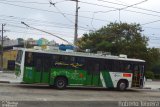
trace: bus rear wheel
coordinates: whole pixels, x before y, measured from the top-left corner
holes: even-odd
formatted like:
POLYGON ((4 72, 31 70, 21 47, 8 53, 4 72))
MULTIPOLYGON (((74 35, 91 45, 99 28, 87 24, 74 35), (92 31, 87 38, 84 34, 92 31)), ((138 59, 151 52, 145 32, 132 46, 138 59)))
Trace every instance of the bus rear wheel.
POLYGON ((55 85, 57 89, 65 89, 67 85, 67 79, 63 77, 57 77, 55 81, 55 85))
POLYGON ((117 89, 120 91, 122 91, 126 90, 127 86, 127 82, 122 80, 120 81, 119 81, 117 85, 117 89))

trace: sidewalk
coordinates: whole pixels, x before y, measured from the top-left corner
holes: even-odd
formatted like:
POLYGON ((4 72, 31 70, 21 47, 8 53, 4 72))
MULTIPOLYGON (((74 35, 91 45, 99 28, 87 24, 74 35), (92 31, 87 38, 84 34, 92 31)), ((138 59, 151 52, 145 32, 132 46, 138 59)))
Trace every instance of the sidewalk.
POLYGON ((159 89, 160 91, 160 81, 146 81, 145 86, 145 88, 151 89, 156 90, 154 89, 159 89))
POLYGON ((15 75, 14 72, 9 72, 3 71, 5 72, 0 71, 0 83, 14 83, 18 82, 18 80, 15 75))

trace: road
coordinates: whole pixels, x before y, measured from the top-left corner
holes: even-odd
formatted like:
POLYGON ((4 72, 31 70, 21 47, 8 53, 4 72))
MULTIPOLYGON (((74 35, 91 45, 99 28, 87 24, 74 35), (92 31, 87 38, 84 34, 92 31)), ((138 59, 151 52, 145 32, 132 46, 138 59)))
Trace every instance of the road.
MULTIPOLYGON (((24 102, 20 105, 22 106, 14 106, 17 107, 31 107, 36 104, 38 107, 42 107, 46 106, 46 102, 50 101, 49 102, 50 106, 48 104, 47 107, 49 107, 55 105, 55 107, 60 107, 58 106, 65 107, 68 103, 68 107, 74 106, 78 107, 82 107, 86 106, 95 107, 99 106, 100 107, 106 107, 106 103, 108 107, 117 107, 117 105, 113 106, 113 104, 118 104, 119 101, 160 101, 160 90, 158 89, 152 89, 154 90, 148 89, 131 89, 123 92, 119 91, 106 89, 90 88, 72 88, 70 87, 64 90, 58 90, 52 87, 51 87, 44 85, 37 85, 21 84, 11 83, 3 82, 5 83, 0 83, 0 101, 22 101, 24 102), (108 105, 108 103, 111 103, 111 106, 108 105), (118 101, 116 103, 112 102, 114 101, 118 101), (45 102, 45 105, 41 104, 45 102), (31 101, 33 102, 28 102, 31 101)), ((154 86, 159 86, 160 82, 156 82, 154 85, 155 82, 152 82, 145 84, 149 86, 156 85, 154 86)), ((6 76, 6 74, 2 75, 2 73, 0 77, 6 78, 6 81, 8 77, 9 79, 11 75, 6 76)), ((15 78, 11 79, 14 80, 14 79, 15 78)), ((0 106, 1 107, 1 103, 0 106)))
POLYGON ((21 101, 124 101, 140 101, 138 100, 145 101, 151 100, 154 101, 160 101, 160 91, 158 90, 150 90, 146 89, 140 90, 130 90, 123 92, 118 91, 114 90, 102 89, 82 88, 69 88, 65 90, 57 90, 51 87, 45 86, 26 85, 14 84, 0 83, 0 100, 4 100, 21 101))
MULTIPOLYGON (((0 101, 37 101, 37 103, 35 102, 30 102, 26 104, 26 102, 22 104, 22 106, 31 107, 33 106, 30 106, 35 104, 33 103, 40 105, 37 107, 41 107, 43 100, 44 102, 49 101, 55 101, 48 103, 54 105, 51 103, 58 104, 62 104, 61 107, 65 107, 66 104, 72 105, 77 104, 76 101, 78 101, 78 104, 83 104, 81 103, 82 101, 84 105, 82 105, 88 107, 88 104, 92 104, 96 107, 99 105, 103 105, 99 107, 103 107, 105 106, 107 101, 160 101, 160 91, 158 90, 153 90, 145 89, 141 90, 137 89, 128 90, 123 92, 119 91, 106 89, 90 88, 68 88, 65 90, 58 90, 51 87, 39 85, 38 86, 32 85, 16 84, 0 83, 0 101), (56 101, 58 101, 58 103, 53 103, 56 101), (64 104, 65 101, 70 101, 65 103, 64 104), (27 104, 32 104, 30 105, 29 105, 27 104), (59 103, 62 102, 64 103, 59 103)), ((113 106, 106 106, 109 107, 117 107, 112 105, 113 106)), ((60 105, 56 105, 54 106, 58 106, 60 105)), ((108 102, 111 103, 113 102, 108 102)), ((20 106, 15 106, 18 107, 20 106)))

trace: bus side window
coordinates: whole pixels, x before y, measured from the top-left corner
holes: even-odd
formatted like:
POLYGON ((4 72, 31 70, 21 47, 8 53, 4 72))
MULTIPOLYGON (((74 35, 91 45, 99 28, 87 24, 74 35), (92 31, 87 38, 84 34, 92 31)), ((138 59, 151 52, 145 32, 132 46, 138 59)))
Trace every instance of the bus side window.
POLYGON ((75 63, 75 57, 73 56, 70 57, 70 62, 73 63, 75 63))
POLYGON ((100 70, 100 65, 97 63, 95 63, 94 66, 94 74, 99 74, 100 70))
POLYGON ((124 72, 127 72, 132 70, 132 64, 128 63, 130 62, 125 62, 124 65, 124 72))
POLYGON ((35 67, 37 71, 43 70, 42 69, 42 61, 41 63, 42 60, 41 59, 37 59, 35 63, 35 67))
POLYGON ((111 60, 106 60, 104 65, 104 69, 108 71, 113 71, 113 61, 111 60))
POLYGON ((78 68, 78 69, 82 69, 85 70, 86 69, 85 66, 86 68, 85 63, 85 58, 83 57, 76 57, 76 63, 80 65, 78 68))
POLYGON ((33 55, 34 54, 30 52, 26 52, 25 55, 25 66, 29 66, 27 67, 32 66, 34 65, 33 55))
POLYGON ((44 68, 43 68, 45 72, 49 72, 51 68, 51 54, 44 54, 43 64, 44 68))
POLYGON ((62 64, 61 64, 63 60, 62 61, 62 56, 58 55, 53 55, 52 58, 52 66, 57 68, 61 68, 62 66, 62 64))
POLYGON ((113 66, 113 71, 116 72, 120 72, 120 66, 121 66, 119 61, 116 61, 115 59, 113 66))
POLYGON ((19 50, 17 54, 16 61, 16 62, 21 63, 23 51, 19 50))
POLYGON ((116 71, 123 72, 125 71, 125 66, 124 61, 117 61, 119 62, 117 66, 117 68, 120 68, 116 71))

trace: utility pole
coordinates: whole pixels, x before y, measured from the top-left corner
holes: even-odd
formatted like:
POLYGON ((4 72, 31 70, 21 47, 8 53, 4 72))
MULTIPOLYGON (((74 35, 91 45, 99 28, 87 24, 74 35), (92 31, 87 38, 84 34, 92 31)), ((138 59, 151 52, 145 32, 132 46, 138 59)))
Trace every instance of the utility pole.
POLYGON ((2 29, 1 33, 2 31, 1 38, 1 49, 2 47, 1 52, 1 69, 3 72, 3 36, 4 28, 5 24, 2 24, 2 29))
MULTIPOLYGON (((75 1, 76 3, 76 8, 75 19, 75 23, 74 36, 74 44, 76 47, 76 44, 78 36, 78 11, 80 7, 78 7, 78 2, 80 1, 76 0, 65 0, 68 1, 75 1)), ((56 3, 48 2, 52 5, 55 6, 56 3)), ((65 18, 64 14, 63 15, 65 18)))
POLYGON ((78 7, 78 0, 71 0, 76 2, 76 8, 75 21, 75 26, 74 39, 74 44, 75 46, 77 41, 78 35, 78 9, 81 7, 78 7))

